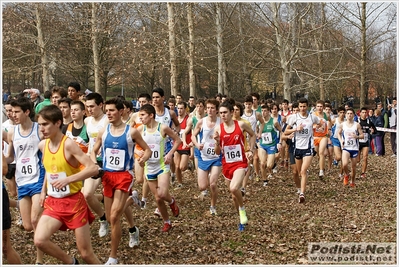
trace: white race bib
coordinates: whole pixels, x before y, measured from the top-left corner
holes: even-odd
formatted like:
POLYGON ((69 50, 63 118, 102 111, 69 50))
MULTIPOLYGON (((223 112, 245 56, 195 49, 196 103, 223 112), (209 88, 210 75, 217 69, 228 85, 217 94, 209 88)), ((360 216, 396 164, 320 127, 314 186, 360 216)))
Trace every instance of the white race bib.
POLYGON ((225 146, 224 149, 224 154, 226 162, 227 163, 239 162, 243 160, 241 145, 237 144, 239 145, 235 145, 225 146))
POLYGON ((37 165, 34 157, 28 157, 24 158, 21 158, 17 160, 16 164, 16 168, 18 168, 18 174, 20 175, 16 175, 15 179, 18 186, 22 186, 28 184, 35 183, 39 180, 38 179, 32 180, 32 177, 39 177, 35 174, 37 174, 37 165))
POLYGON ((52 184, 52 182, 56 181, 56 180, 65 178, 67 177, 65 172, 60 172, 58 173, 47 173, 47 191, 48 195, 57 198, 62 198, 67 196, 70 195, 70 189, 69 184, 60 189, 55 188, 52 184))
POLYGON ((207 142, 203 144, 205 145, 201 151, 202 156, 202 160, 207 161, 215 159, 219 157, 220 156, 215 153, 215 148, 216 144, 212 142, 212 143, 207 142))
POLYGON ((264 144, 271 144, 273 141, 271 132, 264 132, 266 133, 262 133, 262 140, 264 144))
POLYGON ((123 150, 108 148, 106 148, 106 168, 117 171, 121 171, 124 170, 125 156, 125 151, 123 150))
POLYGON ((148 144, 152 152, 152 154, 150 158, 148 160, 149 163, 155 163, 160 161, 160 145, 158 144, 148 144))

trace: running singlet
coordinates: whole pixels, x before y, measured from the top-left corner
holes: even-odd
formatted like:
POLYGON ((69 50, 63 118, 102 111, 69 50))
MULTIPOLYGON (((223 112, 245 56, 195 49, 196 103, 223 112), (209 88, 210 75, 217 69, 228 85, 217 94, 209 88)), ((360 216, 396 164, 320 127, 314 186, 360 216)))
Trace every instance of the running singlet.
MULTIPOLYGON (((87 128, 87 133, 89 137, 89 141, 88 154, 90 154, 93 149, 95 143, 98 136, 99 132, 104 126, 104 121, 106 120, 107 116, 104 114, 103 116, 97 124, 93 124, 93 117, 89 117, 88 119, 87 128)), ((97 156, 97 160, 100 161, 102 160, 101 150, 100 150, 97 156)))
POLYGON ((223 151, 222 162, 223 168, 229 164, 236 164, 240 163, 247 164, 247 159, 245 153, 244 142, 245 138, 239 126, 239 122, 233 119, 234 124, 234 128, 233 132, 227 133, 224 128, 223 122, 220 126, 221 131, 220 132, 220 146, 223 151))
POLYGON ((263 130, 262 128, 262 132, 260 142, 261 145, 267 147, 271 147, 276 145, 277 143, 276 141, 278 137, 278 131, 275 127, 273 118, 270 118, 265 124, 263 130))
POLYGON ((216 122, 213 128, 209 128, 207 125, 207 118, 205 117, 202 124, 202 128, 199 134, 199 137, 200 143, 204 145, 202 150, 200 150, 201 158, 204 161, 216 160, 217 159, 221 157, 215 153, 215 150, 216 142, 213 137, 215 127, 220 124, 220 118, 218 117, 216 118, 216 122))
POLYGON ((68 125, 65 135, 70 138, 76 143, 77 143, 83 152, 86 153, 88 152, 89 140, 86 129, 86 125, 84 123, 82 127, 83 128, 77 129, 73 127, 73 122, 68 125), (74 134, 75 130, 76 132, 77 135, 74 135, 74 134))
MULTIPOLYGON (((164 111, 163 115, 159 116, 157 113, 154 120, 169 127, 172 127, 172 123, 173 123, 169 110, 165 107, 164 106, 164 111)), ((170 151, 173 145, 172 144, 172 140, 170 137, 166 137, 166 142, 167 140, 166 147, 166 151, 170 151)))
POLYGON ((120 172, 132 170, 134 161, 133 157, 134 147, 134 143, 131 137, 130 132, 130 125, 125 125, 125 128, 122 134, 118 136, 114 136, 111 132, 111 124, 108 124, 107 127, 102 136, 102 154, 104 159, 103 164, 103 170, 111 172, 120 172))
POLYGON ((252 109, 252 114, 249 116, 246 115, 244 111, 243 115, 240 117, 248 121, 250 124, 253 131, 256 132, 257 121, 256 114, 257 111, 253 110, 252 109))
POLYGON ((31 132, 26 136, 22 136, 20 133, 20 125, 17 125, 14 129, 13 143, 15 155, 16 167, 15 180, 18 187, 28 184, 36 183, 44 180, 44 170, 43 165, 41 161, 42 154, 38 147, 40 140, 38 129, 38 123, 33 121, 33 126, 31 132))
MULTIPOLYGON (((313 128, 314 133, 314 137, 323 137, 327 136, 328 132, 327 121, 327 117, 325 113, 323 111, 323 125, 321 127, 317 128, 313 128)), ((318 112, 314 112, 315 115, 320 118, 318 112)))
MULTIPOLYGON (((185 130, 187 125, 187 121, 189 117, 187 114, 181 123, 180 121, 180 131, 179 135, 180 139, 182 139, 182 135, 185 130)), ((187 134, 186 135, 186 144, 190 144, 191 142, 191 135, 192 135, 191 131, 187 134)), ((190 147, 187 147, 183 149, 183 141, 176 150, 190 150, 190 147)))
POLYGON ((70 183, 60 189, 53 187, 51 182, 60 179, 70 176, 79 172, 80 170, 79 166, 75 167, 69 164, 65 157, 64 148, 67 137, 63 136, 59 147, 55 153, 51 152, 49 149, 49 145, 50 139, 46 139, 45 146, 43 156, 43 164, 46 171, 47 185, 47 195, 51 196, 55 198, 63 198, 78 193, 82 189, 83 183, 82 181, 78 181, 70 183))
POLYGON ((354 151, 359 150, 359 143, 358 139, 353 138, 352 136, 358 134, 357 127, 357 122, 353 122, 353 124, 352 126, 348 126, 347 123, 343 123, 342 126, 342 134, 344 142, 343 149, 354 151))
POLYGON ((313 132, 313 123, 318 124, 320 120, 318 117, 311 115, 313 114, 308 114, 307 117, 302 117, 299 113, 295 113, 297 114, 294 114, 288 118, 288 125, 295 129, 302 125, 303 129, 300 131, 296 131, 294 135, 295 148, 298 149, 310 149, 314 147, 313 132))
POLYGON ((151 175, 155 175, 165 170, 169 169, 169 164, 165 164, 164 160, 166 145, 166 138, 162 136, 161 131, 161 123, 157 123, 159 124, 154 132, 149 132, 144 124, 143 133, 143 139, 148 145, 152 152, 151 156, 145 163, 144 171, 146 175, 150 174, 151 175))
POLYGON ((330 138, 334 139, 338 139, 338 132, 339 128, 343 127, 342 126, 342 123, 338 121, 338 117, 336 120, 335 118, 335 122, 333 126, 332 127, 332 137, 330 138))
POLYGON ((370 139, 371 132, 372 126, 372 124, 369 118, 367 118, 364 120, 359 117, 359 123, 362 128, 363 133, 364 137, 363 139, 359 139, 359 143, 365 144, 366 142, 367 144, 370 139))

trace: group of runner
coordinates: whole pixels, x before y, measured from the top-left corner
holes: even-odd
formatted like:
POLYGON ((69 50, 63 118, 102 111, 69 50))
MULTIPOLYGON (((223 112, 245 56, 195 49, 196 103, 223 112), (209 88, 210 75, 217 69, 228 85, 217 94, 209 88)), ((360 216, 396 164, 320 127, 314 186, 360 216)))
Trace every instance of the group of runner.
MULTIPOLYGON (((120 97, 106 100, 98 93, 89 93, 84 100, 78 100, 80 87, 70 84, 68 94, 61 88, 54 88, 51 93, 52 104, 42 107, 33 119, 33 105, 27 97, 7 101, 5 108, 9 120, 3 124, 4 153, 3 158, 3 173, 6 177, 8 191, 12 197, 18 196, 18 201, 10 199, 9 206, 19 209, 25 231, 34 231, 34 243, 37 248, 36 264, 43 264, 43 252, 67 264, 78 264, 77 259, 69 255, 50 239, 56 231, 70 229, 75 231, 77 248, 86 264, 101 264, 91 246, 89 225, 94 219, 93 211, 99 218, 99 236, 104 237, 111 231, 111 248, 107 265, 118 263, 118 247, 121 240, 121 218, 124 213, 129 225, 129 247, 139 246, 139 231, 130 208, 132 204, 142 209, 146 208, 149 192, 153 194, 157 208, 153 213, 163 219, 162 232, 169 232, 172 226, 166 203, 168 204, 174 217, 179 217, 178 199, 171 195, 169 188, 172 183, 177 188, 183 187, 184 171, 195 166, 200 199, 210 195, 209 214, 217 216, 218 182, 221 173, 230 192, 239 219, 238 228, 242 232, 248 222, 244 201, 248 180, 255 176, 256 181, 262 180, 264 186, 268 186, 279 166, 286 169, 291 164, 293 180, 297 190, 299 203, 304 203, 309 166, 317 153, 319 160, 319 176, 322 180, 332 164, 341 161, 340 177, 345 185, 355 187, 356 165, 363 155, 362 176, 365 178, 370 136, 376 128, 367 117, 367 109, 362 108, 358 122, 354 120, 355 114, 354 109, 339 107, 335 116, 330 104, 323 101, 317 101, 315 111, 309 112, 309 101, 303 97, 293 104, 285 100, 279 105, 272 100, 261 101, 258 93, 249 94, 241 104, 232 98, 190 99, 188 104, 182 99, 165 101, 164 91, 160 88, 152 89, 152 95, 143 92, 138 98, 140 109, 133 113, 132 104, 120 97), (132 190, 133 182, 143 185, 141 200, 138 191, 132 190)), ((9 263, 21 263, 20 257, 12 247, 10 239, 11 216, 7 205, 8 197, 3 182, 3 215, 3 238, 3 254, 9 263)))

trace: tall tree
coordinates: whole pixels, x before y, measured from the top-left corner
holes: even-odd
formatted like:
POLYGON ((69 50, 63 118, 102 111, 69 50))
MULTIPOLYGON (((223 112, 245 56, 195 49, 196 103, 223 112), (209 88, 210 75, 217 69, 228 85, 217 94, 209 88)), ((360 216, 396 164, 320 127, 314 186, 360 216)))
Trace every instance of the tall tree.
POLYGON ((168 11, 168 21, 169 43, 170 64, 171 94, 176 96, 177 92, 177 76, 178 78, 176 59, 176 44, 175 21, 174 8, 174 4, 169 2, 167 3, 168 11))
POLYGON ((194 27, 193 16, 192 7, 193 3, 187 3, 187 16, 189 35, 189 51, 188 60, 189 78, 190 96, 196 96, 196 84, 194 68, 194 52, 195 48, 194 39, 195 41, 194 34, 194 27))

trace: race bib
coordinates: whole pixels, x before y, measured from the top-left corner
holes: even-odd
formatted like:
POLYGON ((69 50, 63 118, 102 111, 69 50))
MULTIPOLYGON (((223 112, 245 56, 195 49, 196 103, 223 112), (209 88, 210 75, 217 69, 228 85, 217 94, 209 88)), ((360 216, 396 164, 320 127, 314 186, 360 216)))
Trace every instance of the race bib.
POLYGON ((262 133, 262 142, 265 144, 271 144, 273 142, 272 135, 270 132, 264 132, 266 133, 262 133))
POLYGON ((216 154, 215 149, 216 144, 214 143, 205 142, 204 145, 203 150, 202 148, 201 152, 203 156, 202 159, 205 160, 210 160, 218 158, 219 156, 216 154))
POLYGON ((125 151, 123 150, 108 148, 106 148, 106 168, 117 171, 121 171, 124 170, 125 156, 125 151))
POLYGON ((148 160, 148 162, 154 163, 155 162, 159 162, 160 160, 160 145, 158 144, 148 144, 149 148, 151 149, 152 153, 151 157, 148 160))
POLYGON ((37 165, 34 157, 25 157, 27 158, 22 158, 17 160, 16 166, 18 169, 18 176, 17 174, 15 178, 18 186, 22 186, 28 184, 34 183, 38 181, 38 178, 34 180, 32 180, 32 178, 37 177, 37 165))
POLYGON ((48 195, 57 198, 62 198, 67 196, 70 195, 70 189, 69 184, 65 186, 60 189, 55 188, 52 184, 55 181, 59 179, 62 179, 67 177, 65 172, 60 172, 58 173, 47 173, 47 191, 48 195))
POLYGON ((232 145, 228 146, 225 146, 224 149, 224 154, 226 162, 226 163, 230 163, 239 162, 243 160, 241 145, 232 145))

